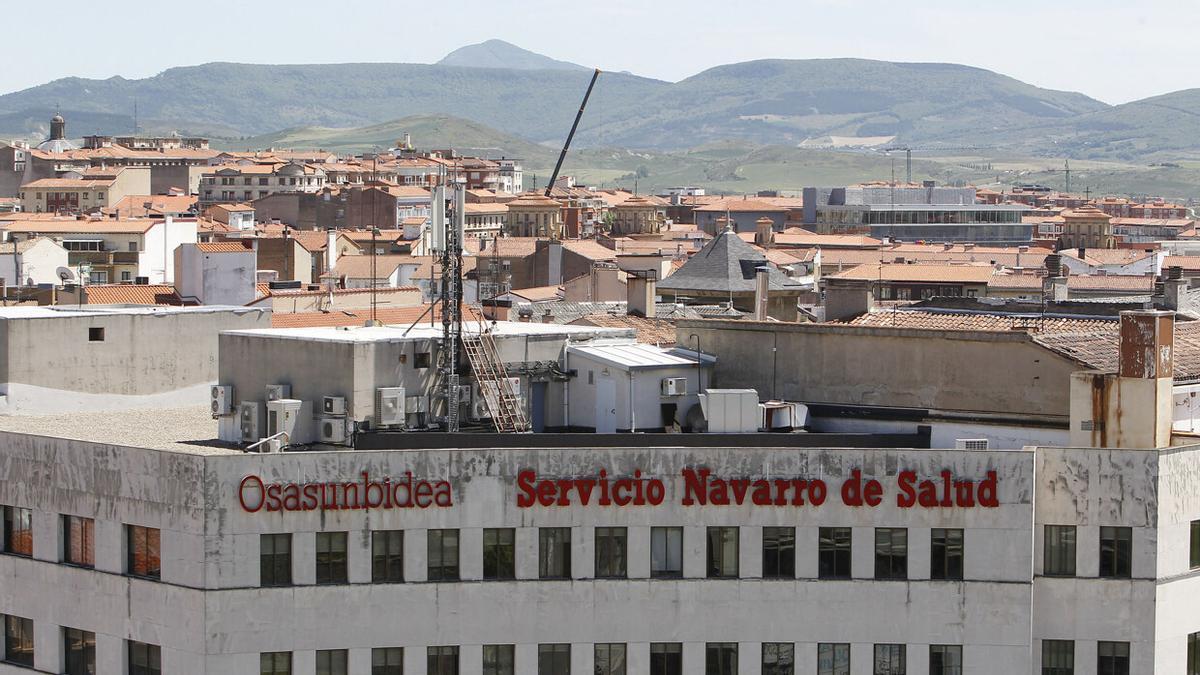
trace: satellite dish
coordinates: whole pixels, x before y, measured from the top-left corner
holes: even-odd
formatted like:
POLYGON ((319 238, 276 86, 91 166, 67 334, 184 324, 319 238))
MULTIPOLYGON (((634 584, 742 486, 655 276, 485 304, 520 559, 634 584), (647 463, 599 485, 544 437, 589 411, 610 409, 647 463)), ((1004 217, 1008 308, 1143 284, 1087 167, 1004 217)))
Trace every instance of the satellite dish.
POLYGON ((75 274, 69 267, 58 267, 56 271, 57 275, 64 284, 73 281, 75 278, 75 274))

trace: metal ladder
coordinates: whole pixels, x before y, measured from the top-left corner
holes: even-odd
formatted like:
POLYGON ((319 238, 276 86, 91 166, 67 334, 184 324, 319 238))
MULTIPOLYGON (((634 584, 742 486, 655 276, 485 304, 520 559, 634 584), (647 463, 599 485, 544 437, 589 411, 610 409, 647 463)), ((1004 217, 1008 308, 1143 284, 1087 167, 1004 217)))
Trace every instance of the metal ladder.
POLYGON ((493 336, 480 319, 476 334, 463 334, 462 346, 477 380, 479 391, 483 397, 498 432, 507 433, 522 433, 530 431, 530 424, 521 399, 510 385, 505 367, 499 356, 493 336))

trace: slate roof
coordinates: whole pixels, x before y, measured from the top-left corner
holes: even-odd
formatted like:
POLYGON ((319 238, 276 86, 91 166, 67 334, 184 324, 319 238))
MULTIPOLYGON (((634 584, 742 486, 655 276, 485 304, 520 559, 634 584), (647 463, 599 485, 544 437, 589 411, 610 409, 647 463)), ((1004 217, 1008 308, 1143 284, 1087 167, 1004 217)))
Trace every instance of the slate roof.
POLYGON ((720 233, 695 254, 675 272, 657 283, 658 291, 675 291, 754 292, 757 268, 763 266, 768 267, 769 281, 769 291, 774 292, 803 290, 804 286, 792 280, 770 263, 762 253, 739 238, 736 233, 725 231, 720 233))

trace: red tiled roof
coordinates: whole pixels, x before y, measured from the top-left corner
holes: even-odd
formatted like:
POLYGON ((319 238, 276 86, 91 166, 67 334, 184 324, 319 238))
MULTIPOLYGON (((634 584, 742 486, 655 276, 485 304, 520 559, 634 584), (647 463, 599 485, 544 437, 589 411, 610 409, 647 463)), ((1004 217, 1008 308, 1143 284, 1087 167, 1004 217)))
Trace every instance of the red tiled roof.
POLYGON ((252 243, 249 239, 245 241, 202 242, 196 244, 197 249, 205 253, 238 253, 253 252, 252 243))
POLYGON ((174 286, 165 284, 153 285, 123 284, 91 284, 84 287, 86 295, 86 304, 123 304, 146 305, 169 305, 176 306, 185 304, 178 294, 174 286))
POLYGON ((1117 326, 1116 318, 1106 319, 1055 317, 1030 318, 1023 315, 940 312, 917 310, 889 310, 873 311, 843 322, 847 324, 859 326, 894 327, 936 330, 956 330, 1002 332, 1014 330, 1043 333, 1112 330, 1117 326))

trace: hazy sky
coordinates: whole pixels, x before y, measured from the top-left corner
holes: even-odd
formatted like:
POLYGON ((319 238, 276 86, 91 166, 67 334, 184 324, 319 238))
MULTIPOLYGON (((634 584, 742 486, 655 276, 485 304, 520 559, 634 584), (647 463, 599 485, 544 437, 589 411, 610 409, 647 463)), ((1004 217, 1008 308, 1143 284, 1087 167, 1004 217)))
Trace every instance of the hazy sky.
POLYGON ((1200 34, 1200 3, 1196 0, 785 0, 770 1, 656 0, 515 0, 509 2, 462 0, 420 3, 391 0, 291 0, 287 2, 140 0, 56 0, 53 4, 4 2, 8 66, 0 71, 0 92, 15 91, 65 76, 142 78, 174 66, 220 61, 260 63, 434 62, 456 47, 494 37, 560 59, 674 81, 719 64, 763 58, 861 57, 887 60, 954 62, 987 68, 1039 86, 1077 91, 1113 104, 1200 85, 1195 38, 1200 34))

